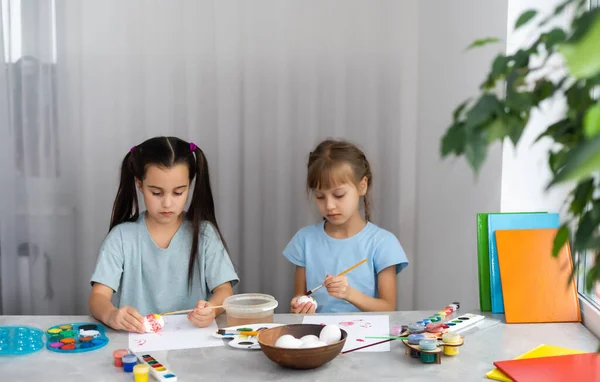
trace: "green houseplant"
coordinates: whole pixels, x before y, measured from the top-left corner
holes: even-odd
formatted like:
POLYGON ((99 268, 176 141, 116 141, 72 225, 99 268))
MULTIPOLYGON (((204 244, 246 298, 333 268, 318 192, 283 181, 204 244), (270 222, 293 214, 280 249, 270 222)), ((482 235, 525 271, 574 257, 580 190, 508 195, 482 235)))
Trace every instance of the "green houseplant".
MULTIPOLYGON (((544 30, 530 46, 522 48, 511 55, 498 54, 493 61, 489 72, 480 87, 478 95, 463 102, 454 110, 451 123, 441 141, 441 156, 464 156, 476 175, 486 158, 488 147, 495 142, 508 140, 516 146, 520 139, 533 110, 540 107, 541 102, 554 96, 562 96, 566 99, 567 110, 563 118, 548 127, 537 139, 545 138, 554 141, 553 149, 548 152, 548 163, 553 177, 547 189, 564 182, 571 182, 573 188, 568 197, 569 215, 555 236, 552 256, 557 256, 561 247, 569 240, 573 253, 592 252, 595 258, 594 265, 587 271, 585 287, 588 292, 600 278, 600 179, 597 175, 600 168, 600 102, 598 98, 600 86, 600 8, 590 8, 589 0, 566 0, 558 5, 552 14, 541 15, 535 10, 529 10, 520 15, 514 28, 537 22, 537 29, 544 30), (568 11, 573 11, 573 17, 568 28, 546 28, 548 24, 568 11), (560 55, 565 65, 548 64, 555 55, 560 55), (532 58, 539 59, 542 65, 536 66, 531 65, 532 58)), ((469 49, 500 41, 489 37, 471 43, 469 49)))

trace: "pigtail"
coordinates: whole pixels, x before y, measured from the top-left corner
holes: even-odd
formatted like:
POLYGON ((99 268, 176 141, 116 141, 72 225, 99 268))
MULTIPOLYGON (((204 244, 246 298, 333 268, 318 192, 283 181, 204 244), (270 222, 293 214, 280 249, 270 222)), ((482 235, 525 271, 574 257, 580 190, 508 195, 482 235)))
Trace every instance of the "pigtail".
POLYGON ((123 160, 121 167, 120 183, 113 206, 109 231, 118 224, 128 221, 134 221, 138 219, 139 215, 139 206, 135 184, 135 179, 134 154, 132 149, 131 151, 127 153, 123 160))
POLYGON ((193 281, 194 269, 197 259, 198 248, 200 244, 199 240, 200 226, 203 220, 212 224, 224 246, 229 253, 227 245, 219 228, 216 217, 213 197, 210 182, 209 170, 207 160, 203 152, 200 148, 196 147, 193 151, 196 157, 196 169, 194 189, 189 210, 185 218, 191 221, 193 229, 193 236, 188 268, 188 289, 191 289, 193 281))

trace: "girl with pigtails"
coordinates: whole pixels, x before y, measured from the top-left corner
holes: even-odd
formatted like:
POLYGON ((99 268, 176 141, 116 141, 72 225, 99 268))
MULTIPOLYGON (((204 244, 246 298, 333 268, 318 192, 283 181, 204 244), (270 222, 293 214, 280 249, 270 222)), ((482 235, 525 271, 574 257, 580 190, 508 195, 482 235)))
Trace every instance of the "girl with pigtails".
POLYGON ((113 207, 109 231, 101 246, 95 270, 91 278, 92 290, 89 297, 89 310, 94 317, 114 329, 145 333, 144 316, 154 313, 182 310, 195 307, 188 315, 189 321, 199 327, 207 327, 224 310, 210 306, 222 305, 225 298, 233 294, 233 286, 240 282, 229 256, 227 246, 217 223, 207 161, 203 151, 194 144, 175 137, 155 137, 131 148, 123 159, 119 186, 113 207), (141 195, 146 209, 140 213, 138 190, 141 195), (193 184, 189 210, 184 210, 193 184))

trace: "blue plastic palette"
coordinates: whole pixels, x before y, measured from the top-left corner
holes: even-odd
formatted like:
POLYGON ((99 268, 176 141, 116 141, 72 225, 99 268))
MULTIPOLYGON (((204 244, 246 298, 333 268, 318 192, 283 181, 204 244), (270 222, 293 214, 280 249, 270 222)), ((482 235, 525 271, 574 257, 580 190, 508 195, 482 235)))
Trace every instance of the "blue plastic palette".
POLYGON ((41 330, 36 328, 25 326, 0 326, 0 355, 22 355, 32 353, 37 351, 44 347, 43 336, 44 332, 41 330))
POLYGON ((78 353, 96 350, 105 346, 110 341, 106 335, 106 329, 102 324, 88 322, 82 323, 71 323, 52 326, 46 330, 46 347, 48 350, 60 353, 78 353))

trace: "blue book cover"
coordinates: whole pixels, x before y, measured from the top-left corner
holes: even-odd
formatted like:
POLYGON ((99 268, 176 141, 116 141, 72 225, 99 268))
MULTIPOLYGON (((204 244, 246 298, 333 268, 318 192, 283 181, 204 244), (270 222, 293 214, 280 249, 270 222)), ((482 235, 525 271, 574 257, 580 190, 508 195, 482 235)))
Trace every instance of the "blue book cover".
POLYGON ((534 213, 532 214, 492 214, 488 215, 489 260, 490 266, 490 285, 491 293, 492 313, 504 313, 504 308, 501 279, 497 250, 495 231, 500 230, 532 229, 545 228, 560 228, 559 213, 538 214, 534 213))

